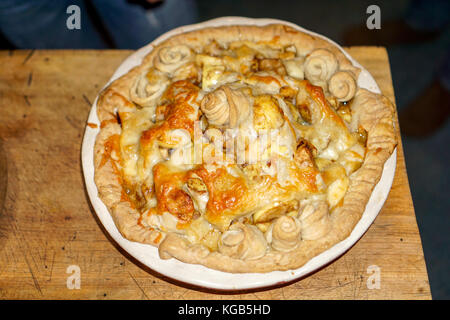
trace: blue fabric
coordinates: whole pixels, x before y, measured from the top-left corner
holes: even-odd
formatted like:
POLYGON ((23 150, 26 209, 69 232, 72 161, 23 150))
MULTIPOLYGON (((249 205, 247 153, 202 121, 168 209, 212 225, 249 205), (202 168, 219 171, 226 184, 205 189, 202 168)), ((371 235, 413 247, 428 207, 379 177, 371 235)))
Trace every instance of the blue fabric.
POLYGON ((197 20, 197 10, 195 1, 191 0, 166 0, 159 6, 154 9, 146 11, 140 6, 135 4, 131 4, 123 0, 95 0, 91 2, 95 5, 97 13, 101 16, 102 21, 109 31, 111 36, 117 47, 131 49, 137 49, 149 43, 163 33, 178 26, 195 23, 197 20))
POLYGON ((35 1, 17 0, 2 0, 0 3, 0 30, 8 40, 18 48, 34 48, 38 49, 47 48, 92 48, 99 49, 107 47, 85 12, 86 8, 84 2, 80 0, 39 0, 35 1), (81 10, 81 30, 69 30, 66 25, 66 21, 69 16, 66 12, 68 6, 73 4, 78 5, 81 10))
MULTIPOLYGON (((98 49, 107 48, 108 46, 95 26, 87 12, 86 3, 82 0, 0 0, 0 32, 13 44, 19 48, 34 48, 38 49, 45 48, 85 48, 98 49), (80 7, 81 15, 81 30, 69 30, 65 24, 70 14, 65 13, 69 5, 76 5, 80 7)), ((116 47, 126 49, 136 49, 150 42, 162 33, 180 25, 194 23, 197 18, 195 0, 166 0, 159 6, 154 9, 146 11, 142 6, 130 3, 125 0, 92 0, 91 2, 116 47)))
POLYGON ((445 26, 449 24, 450 20, 450 0, 412 0, 407 10, 405 19, 408 24, 413 28, 417 30, 424 31, 437 31, 442 30, 445 26))

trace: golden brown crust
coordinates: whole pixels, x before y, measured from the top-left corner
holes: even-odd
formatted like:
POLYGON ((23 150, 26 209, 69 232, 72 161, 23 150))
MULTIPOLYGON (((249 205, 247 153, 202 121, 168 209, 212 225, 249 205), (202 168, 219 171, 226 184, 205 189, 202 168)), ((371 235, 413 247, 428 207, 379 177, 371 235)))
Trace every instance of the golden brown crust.
MULTIPOLYGON (((184 238, 174 233, 165 233, 149 227, 141 220, 141 215, 130 201, 126 201, 128 197, 119 173, 122 168, 118 153, 117 140, 121 132, 121 118, 128 117, 126 113, 138 107, 131 102, 130 89, 137 76, 152 66, 159 51, 155 49, 143 59, 143 63, 115 81, 100 94, 97 105, 97 113, 102 127, 97 137, 94 152, 95 180, 100 198, 108 208, 121 234, 129 240, 158 246, 161 258, 175 258, 188 263, 201 264, 211 268, 228 272, 265 272, 298 268, 315 256, 348 237, 356 224, 360 219, 374 187, 380 179, 384 164, 393 151, 396 144, 393 126, 393 107, 386 97, 359 88, 351 104, 353 115, 351 126, 356 130, 362 128, 368 133, 365 158, 360 168, 349 176, 349 185, 341 206, 333 211, 327 222, 331 228, 326 235, 316 240, 303 240, 294 248, 286 251, 268 250, 266 254, 256 259, 238 259, 222 254, 218 251, 211 251, 199 244, 191 244, 184 238)), ((294 45, 298 55, 306 56, 317 48, 326 49, 333 53, 338 61, 341 71, 349 72, 357 78, 360 70, 354 66, 337 47, 324 40, 296 30, 288 26, 275 24, 262 27, 252 26, 232 26, 216 28, 207 28, 174 36, 158 45, 158 48, 187 44, 194 50, 199 51, 214 40, 221 44, 233 41, 252 41, 267 42, 268 46, 275 44, 283 46, 294 45)))

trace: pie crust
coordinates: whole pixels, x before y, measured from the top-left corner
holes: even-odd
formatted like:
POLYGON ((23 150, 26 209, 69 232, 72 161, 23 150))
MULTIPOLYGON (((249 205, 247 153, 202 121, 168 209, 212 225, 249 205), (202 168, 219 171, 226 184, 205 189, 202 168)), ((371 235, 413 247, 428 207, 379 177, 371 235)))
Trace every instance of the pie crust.
MULTIPOLYGON (((374 187, 380 179, 383 167, 396 145, 393 123, 394 108, 387 98, 356 86, 359 72, 338 48, 327 41, 280 24, 272 24, 263 27, 238 25, 203 29, 176 35, 159 44, 143 59, 142 63, 104 89, 97 102, 97 111, 101 129, 97 136, 94 151, 95 181, 101 199, 109 210, 119 231, 126 239, 158 246, 161 259, 175 258, 187 263, 198 264, 226 272, 265 272, 298 268, 314 257, 347 237, 361 217, 374 187), (200 119, 210 129, 206 135, 207 145, 214 141, 213 134, 229 128, 246 129, 251 122, 252 128, 275 129, 287 141, 294 140, 295 148, 268 162, 278 169, 276 173, 261 175, 261 167, 254 174, 250 163, 180 164, 176 157, 194 138, 193 124, 200 119), (283 179, 280 178, 285 159, 295 169, 284 169, 283 179)), ((244 154, 249 147, 244 143, 244 154)))

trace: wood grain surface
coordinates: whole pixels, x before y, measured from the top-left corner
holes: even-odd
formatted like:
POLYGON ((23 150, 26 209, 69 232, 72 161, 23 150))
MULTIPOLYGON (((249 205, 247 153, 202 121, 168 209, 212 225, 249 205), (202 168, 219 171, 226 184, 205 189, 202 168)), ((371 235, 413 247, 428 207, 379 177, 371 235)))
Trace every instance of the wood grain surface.
MULTIPOLYGON (((223 292, 198 288, 165 278, 139 263, 115 244, 102 227, 90 205, 85 189, 80 160, 80 151, 85 125, 91 105, 99 91, 130 51, 0 51, 0 206, 0 298, 7 299, 431 299, 426 268, 407 177, 402 147, 399 142, 396 174, 390 194, 377 219, 360 241, 339 259, 304 279, 279 287, 253 291, 223 292), (67 289, 68 268, 71 264, 80 267, 81 283, 80 289, 67 289), (371 276, 370 266, 378 266, 380 274, 380 287, 370 289, 367 283, 371 276)), ((383 47, 351 47, 347 51, 372 73, 384 94, 394 103, 394 96, 387 53, 383 47)))

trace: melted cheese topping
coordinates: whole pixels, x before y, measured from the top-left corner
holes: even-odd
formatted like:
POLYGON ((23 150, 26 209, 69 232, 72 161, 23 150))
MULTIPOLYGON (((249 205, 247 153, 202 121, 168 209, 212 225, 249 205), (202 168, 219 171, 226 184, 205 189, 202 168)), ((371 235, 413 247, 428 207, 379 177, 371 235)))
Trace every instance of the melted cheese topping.
MULTIPOLYGON (((173 70, 165 76, 173 81, 163 88, 163 92, 154 105, 141 107, 122 114, 122 134, 107 142, 102 163, 113 157, 120 158, 121 167, 116 167, 126 191, 122 201, 132 201, 132 206, 145 213, 147 226, 184 235, 189 241, 203 244, 211 250, 216 250, 219 236, 235 222, 254 224, 262 230, 267 230, 276 217, 288 214, 294 218, 302 200, 314 201, 315 197, 326 200, 331 210, 339 206, 348 188, 348 176, 358 169, 364 159, 365 149, 355 133, 350 132, 346 124, 327 99, 321 87, 314 86, 304 79, 302 64, 306 57, 296 55, 295 48, 284 48, 274 42, 258 43, 243 41, 231 42, 225 48, 214 43, 188 61, 190 70, 197 70, 199 76, 173 70), (216 112, 230 112, 229 117, 243 117, 236 128, 216 127, 208 123, 207 115, 201 111, 203 97, 226 85, 226 96, 220 108, 208 110, 217 119, 223 117, 216 112), (237 101, 243 101, 240 95, 245 94, 251 110, 240 116, 237 101), (233 100, 233 93, 242 100, 233 100), (199 154, 204 158, 198 161, 199 154)), ((180 70, 188 66, 181 64, 180 70)))

